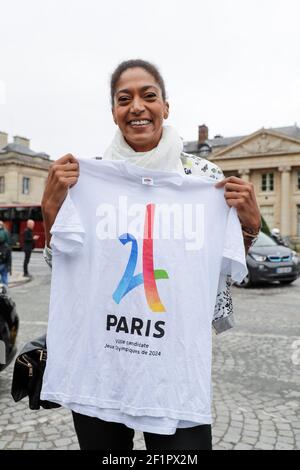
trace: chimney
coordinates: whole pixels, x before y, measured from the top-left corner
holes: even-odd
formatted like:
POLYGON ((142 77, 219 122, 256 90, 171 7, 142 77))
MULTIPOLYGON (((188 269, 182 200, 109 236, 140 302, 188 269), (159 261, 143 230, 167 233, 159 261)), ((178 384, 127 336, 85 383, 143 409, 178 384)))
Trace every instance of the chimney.
POLYGON ((18 136, 14 136, 14 144, 18 144, 23 146, 27 148, 31 147, 30 146, 30 139, 23 137, 18 136))
POLYGON ((7 146, 8 144, 8 134, 4 132, 1 132, 0 130, 0 149, 1 149, 7 146))
POLYGON ((204 143, 208 140, 208 135, 209 131, 208 127, 204 124, 199 126, 198 127, 198 144, 200 144, 200 145, 204 143))

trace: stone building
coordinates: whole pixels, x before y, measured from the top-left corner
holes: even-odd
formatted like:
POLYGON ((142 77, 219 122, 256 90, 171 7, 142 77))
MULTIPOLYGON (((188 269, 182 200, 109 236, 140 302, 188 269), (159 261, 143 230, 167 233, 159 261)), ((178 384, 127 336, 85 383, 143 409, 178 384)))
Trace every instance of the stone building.
POLYGON ((26 221, 30 218, 35 221, 35 235, 39 236, 38 240, 34 243, 36 248, 43 248, 45 240, 41 209, 40 206, 49 167, 52 162, 48 154, 33 151, 30 147, 30 143, 29 139, 18 136, 13 137, 13 142, 9 143, 7 134, 0 131, 0 220, 2 220, 10 234, 10 242, 13 247, 18 248, 22 247, 24 230, 26 226, 26 221))
POLYGON ((300 244, 300 128, 296 125, 288 127, 261 129, 249 135, 243 136, 225 137, 218 135, 211 139, 208 134, 208 129, 206 125, 201 125, 198 130, 198 141, 185 142, 184 147, 185 152, 205 157, 219 166, 224 172, 225 176, 235 175, 253 183, 260 208, 262 214, 271 229, 277 226, 281 231, 282 235, 290 238, 293 243, 300 244))
POLYGON ((8 136, 5 132, 0 132, 0 204, 31 204, 33 205, 40 204, 48 172, 49 167, 52 162, 46 153, 38 152, 34 152, 30 147, 30 143, 29 139, 23 137, 15 136, 12 143, 8 143, 8 136))

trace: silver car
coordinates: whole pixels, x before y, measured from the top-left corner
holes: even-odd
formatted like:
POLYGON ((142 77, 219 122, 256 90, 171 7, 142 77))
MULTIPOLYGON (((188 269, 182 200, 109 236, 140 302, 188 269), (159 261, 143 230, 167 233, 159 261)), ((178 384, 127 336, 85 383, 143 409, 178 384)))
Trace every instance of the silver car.
POLYGON ((278 244, 270 237, 264 233, 260 232, 258 239, 249 250, 247 256, 248 275, 239 286, 248 287, 253 284, 278 281, 282 284, 289 284, 296 280, 300 274, 300 260, 296 252, 289 248, 278 244))

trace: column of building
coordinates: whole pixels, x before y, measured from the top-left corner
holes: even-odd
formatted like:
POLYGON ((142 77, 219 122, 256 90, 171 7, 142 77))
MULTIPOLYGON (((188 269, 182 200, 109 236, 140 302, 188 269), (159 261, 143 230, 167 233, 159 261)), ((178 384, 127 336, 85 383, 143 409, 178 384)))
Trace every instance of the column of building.
POLYGON ((277 169, 281 172, 281 225, 280 229, 283 236, 290 236, 291 234, 290 211, 291 213, 290 206, 290 195, 291 173, 291 166, 282 166, 277 169))
POLYGON ((238 172, 242 180, 243 179, 245 181, 250 181, 250 170, 248 169, 241 169, 239 170, 238 171, 238 172))

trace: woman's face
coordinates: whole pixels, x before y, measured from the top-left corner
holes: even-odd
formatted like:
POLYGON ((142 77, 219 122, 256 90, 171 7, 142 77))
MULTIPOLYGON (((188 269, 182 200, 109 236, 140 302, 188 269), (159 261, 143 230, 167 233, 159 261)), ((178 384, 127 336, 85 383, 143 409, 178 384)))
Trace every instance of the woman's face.
POLYGON ((163 121, 168 117, 169 107, 168 103, 163 100, 161 90, 155 79, 152 75, 142 68, 131 68, 122 73, 116 87, 114 99, 114 105, 112 110, 114 121, 118 126, 128 144, 137 152, 144 152, 155 148, 158 144, 162 134, 163 121))

